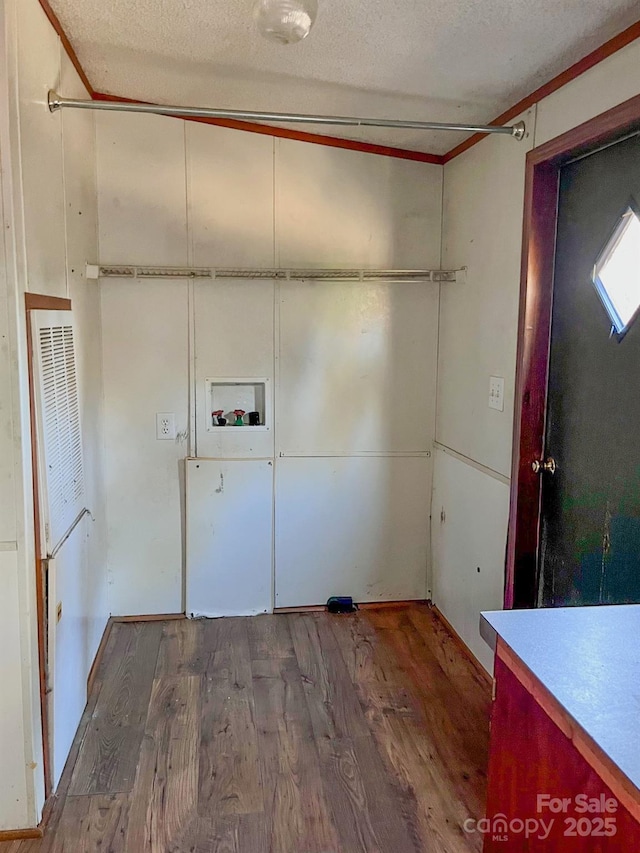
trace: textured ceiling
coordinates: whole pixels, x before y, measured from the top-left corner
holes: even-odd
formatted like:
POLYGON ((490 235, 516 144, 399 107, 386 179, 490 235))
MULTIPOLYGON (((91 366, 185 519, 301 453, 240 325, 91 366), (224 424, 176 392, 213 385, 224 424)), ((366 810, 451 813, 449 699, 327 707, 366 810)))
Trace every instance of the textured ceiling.
MULTIPOLYGON (((637 0, 319 0, 319 20, 308 39, 294 46, 275 45, 258 36, 252 18, 252 0, 84 0, 50 0, 95 90, 147 101, 239 109, 308 112, 445 121, 485 123, 635 21, 639 15, 637 0)), ((462 140, 465 135, 404 130, 321 128, 299 125, 299 129, 441 154, 462 140)))

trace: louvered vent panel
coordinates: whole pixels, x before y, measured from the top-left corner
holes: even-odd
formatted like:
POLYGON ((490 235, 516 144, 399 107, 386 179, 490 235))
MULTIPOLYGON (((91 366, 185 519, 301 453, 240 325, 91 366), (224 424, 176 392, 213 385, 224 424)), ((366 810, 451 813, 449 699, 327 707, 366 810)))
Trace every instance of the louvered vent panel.
POLYGON ((43 485, 46 498, 45 527, 48 550, 51 551, 62 538, 84 506, 84 483, 81 430, 73 330, 73 325, 38 324, 36 318, 36 332, 38 345, 39 385, 39 410, 41 471, 45 481, 43 485))

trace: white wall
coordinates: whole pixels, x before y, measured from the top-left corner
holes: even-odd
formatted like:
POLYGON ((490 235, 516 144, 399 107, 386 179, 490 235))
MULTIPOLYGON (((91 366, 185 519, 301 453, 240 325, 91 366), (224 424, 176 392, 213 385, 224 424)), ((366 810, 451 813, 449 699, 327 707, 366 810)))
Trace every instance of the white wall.
POLYGON ((478 631, 479 610, 502 607, 506 530, 509 496, 507 486, 510 474, 525 162, 526 152, 640 92, 640 41, 636 41, 533 107, 523 118, 530 134, 520 145, 499 136, 489 137, 444 166, 443 266, 468 266, 466 284, 441 287, 437 442, 457 455, 455 462, 442 448, 436 451, 432 524, 434 556, 434 600, 472 650, 486 664, 490 663, 478 631), (505 377, 505 409, 502 413, 488 408, 489 376, 505 377), (469 596, 480 564, 483 579, 482 596, 469 596), (451 523, 467 532, 464 544, 450 530, 451 523), (483 518, 493 535, 487 540, 485 529, 476 525, 483 518), (447 521, 439 521, 443 510, 447 521))
POLYGON ((438 286, 430 284, 343 283, 281 283, 279 301, 279 406, 277 414, 278 450, 288 456, 378 453, 420 454, 431 450, 434 435, 438 322, 438 286))
POLYGON ((274 440, 273 405, 275 378, 275 347, 276 287, 273 281, 243 281, 235 279, 197 282, 194 289, 195 421, 196 455, 202 457, 242 458, 251 457, 274 458, 274 440), (270 421, 264 429, 250 432, 227 429, 209 429, 211 422, 211 411, 206 383, 207 378, 252 378, 265 380, 265 402, 270 421))
POLYGON ((33 597, 33 577, 27 575, 25 567, 32 554, 32 541, 25 531, 25 483, 22 469, 27 460, 20 436, 28 414, 20 399, 21 389, 20 378, 15 366, 19 356, 20 343, 17 332, 17 323, 21 308, 16 278, 16 243, 10 213, 14 200, 10 159, 8 153, 17 135, 13 109, 16 66, 15 7, 9 6, 0 18, 3 50, 0 67, 2 94, 0 98, 0 155, 2 159, 2 240, 0 264, 0 392, 2 400, 0 442, 1 475, 0 480, 0 596, 6 608, 0 631, 2 677, 6 686, 0 719, 0 760, 6 769, 0 777, 0 828, 22 827, 34 822, 37 799, 41 800, 43 795, 42 772, 28 772, 28 762, 35 761, 42 767, 42 750, 37 737, 38 709, 37 658, 35 634, 30 614, 33 597))
MULTIPOLYGON (((109 610, 124 613, 181 610, 181 468, 185 446, 155 442, 153 416, 158 409, 176 411, 180 430, 190 426, 189 310, 194 306, 192 287, 177 282, 107 282, 101 287, 105 341, 101 341, 99 288, 83 279, 84 261, 225 265, 430 266, 439 262, 441 168, 152 117, 100 115, 98 128, 100 251, 96 239, 94 119, 87 113, 48 114, 45 102, 49 87, 83 98, 86 94, 36 0, 6 0, 0 20, 4 52, 0 66, 0 141, 4 216, 0 264, 0 596, 7 605, 0 632, 2 682, 6 689, 0 717, 0 829, 34 825, 39 818, 44 793, 40 736, 25 331, 23 293, 27 290, 72 298, 76 317, 89 503, 96 522, 86 521, 78 531, 57 588, 74 590, 60 626, 60 654, 76 661, 72 690, 77 701, 109 610), (108 478, 110 608, 106 600, 104 472, 108 478), (104 354, 106 378, 103 403, 101 361, 104 354), (107 460, 102 467, 103 423, 107 460)), ((640 91, 640 45, 637 41, 537 105, 526 120, 536 134, 521 145, 493 136, 445 166, 443 266, 469 266, 467 284, 442 287, 434 514, 435 600, 478 656, 488 663, 476 626, 479 608, 501 605, 511 433, 524 165, 524 152, 640 91), (487 410, 489 374, 505 376, 507 396, 504 414, 487 410)))
POLYGON ((278 370, 276 396, 277 440, 276 486, 275 603, 281 607, 321 604, 332 595, 349 595, 361 602, 426 598, 428 594, 429 522, 437 363, 438 287, 431 284, 306 282, 280 284, 278 370))
POLYGON ((155 412, 175 412, 177 429, 182 432, 188 428, 188 285, 183 281, 137 282, 107 281, 102 290, 105 414, 105 463, 107 498, 109 586, 109 606, 112 613, 119 615, 180 612, 182 608, 182 563, 181 460, 186 456, 186 443, 156 440, 155 412))
MULTIPOLYGON (((62 115, 62 153, 64 186, 65 234, 64 253, 67 296, 71 299, 75 325, 85 473, 87 492, 86 503, 93 517, 85 517, 80 527, 62 550, 56 563, 58 591, 57 600, 63 604, 63 617, 57 627, 56 652, 56 681, 54 685, 54 702, 60 702, 54 721, 56 736, 54 747, 54 779, 59 779, 86 700, 86 681, 108 618, 106 544, 106 506, 103 461, 103 425, 100 296, 98 283, 86 280, 85 265, 97 252, 97 190, 94 115, 69 111, 62 115), (66 682, 58 684, 58 675, 65 670, 66 682), (70 681, 69 671, 75 673, 70 681)), ((60 88, 72 97, 86 98, 86 90, 60 45, 60 88)), ((29 202, 35 206, 35 197, 29 202)))
POLYGON ((508 519, 509 493, 508 485, 442 448, 437 448, 435 453, 432 510, 432 540, 434 572, 433 600, 487 669, 492 670, 493 654, 487 645, 476 637, 480 611, 500 608, 502 601, 505 547, 505 532, 508 519))
POLYGON ((83 423, 88 503, 96 522, 86 519, 62 552, 55 579, 59 590, 69 589, 56 635, 57 660, 67 664, 66 701, 58 704, 53 748, 56 773, 60 771, 81 711, 86 690, 86 679, 107 619, 104 510, 101 450, 101 355, 98 287, 84 281, 84 263, 97 252, 97 227, 94 120, 88 115, 50 115, 46 106, 47 89, 61 87, 79 98, 87 95, 37 0, 9 0, 3 4, 2 29, 0 148, 2 152, 4 222, 3 311, 0 320, 0 387, 2 395, 0 442, 0 508, 0 596, 8 604, 0 635, 1 648, 12 651, 3 656, 4 697, 0 719, 0 748, 3 771, 0 780, 0 829, 33 826, 39 821, 44 795, 34 588, 35 570, 24 298, 24 291, 71 298, 76 317, 78 366, 83 423))
MULTIPOLYGON (((213 266, 438 267, 440 260, 442 167, 310 145, 168 118, 102 113, 97 116, 100 263, 213 266)), ((237 437, 205 432, 204 381, 205 377, 253 375, 275 381, 281 343, 281 297, 271 282, 198 282, 101 280, 108 492, 110 600, 112 611, 119 614, 182 611, 181 504, 183 493, 179 460, 187 455, 188 443, 155 441, 155 412, 175 411, 180 432, 199 424, 197 435, 192 429, 191 451, 201 456, 272 456, 282 449, 271 433, 257 434, 250 447, 220 445, 237 437), (189 342, 194 343, 195 361, 190 365, 189 342)), ((387 303, 374 295, 385 287, 368 287, 359 330, 375 313, 388 335, 372 329, 378 348, 375 364, 391 348, 405 359, 429 354, 419 379, 424 385, 407 400, 406 422, 402 421, 402 404, 389 384, 392 374, 381 367, 375 375, 382 380, 377 397, 387 393, 395 443, 378 441, 373 450, 429 450, 434 427, 437 288, 431 287, 430 305, 421 305, 403 333, 387 303), (406 447, 419 418, 425 437, 425 448, 406 447), (424 308, 423 342, 413 321, 424 308)), ((301 316, 330 340, 333 328, 337 344, 342 338, 343 316, 321 317, 311 297, 301 316)), ((357 420, 358 412, 346 410, 342 391, 335 400, 337 420, 357 420)), ((336 299, 345 303, 344 285, 336 285, 336 299)), ((370 369, 365 363, 355 381, 370 369)), ((351 446, 330 448, 349 453, 351 446)), ((301 453, 315 450, 306 442, 301 453)), ((287 423, 282 424, 283 441, 287 436, 287 423)))

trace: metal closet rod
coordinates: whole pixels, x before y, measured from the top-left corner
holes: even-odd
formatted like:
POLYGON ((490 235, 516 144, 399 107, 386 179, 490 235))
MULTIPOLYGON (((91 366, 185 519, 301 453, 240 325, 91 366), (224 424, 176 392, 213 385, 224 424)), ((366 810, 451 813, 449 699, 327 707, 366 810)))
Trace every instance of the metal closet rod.
POLYGON ((400 128, 509 135, 518 140, 523 139, 526 128, 524 122, 504 126, 448 123, 372 118, 363 118, 343 116, 309 115, 302 114, 232 110, 201 107, 188 107, 150 104, 139 102, 119 102, 92 100, 82 100, 63 98, 53 90, 48 92, 48 107, 51 112, 66 109, 103 110, 107 111, 145 113, 186 118, 206 118, 275 123, 302 123, 318 125, 400 128))

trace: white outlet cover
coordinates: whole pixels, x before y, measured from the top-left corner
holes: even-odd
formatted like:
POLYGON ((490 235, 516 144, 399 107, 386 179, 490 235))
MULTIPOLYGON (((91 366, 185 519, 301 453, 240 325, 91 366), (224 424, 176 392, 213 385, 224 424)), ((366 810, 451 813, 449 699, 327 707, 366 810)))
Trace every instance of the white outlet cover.
POLYGON ((504 378, 500 377, 490 376, 489 402, 488 403, 489 407, 498 411, 504 411, 504 378))
POLYGON ((175 440, 176 436, 175 413, 162 412, 156 414, 156 440, 175 440))

